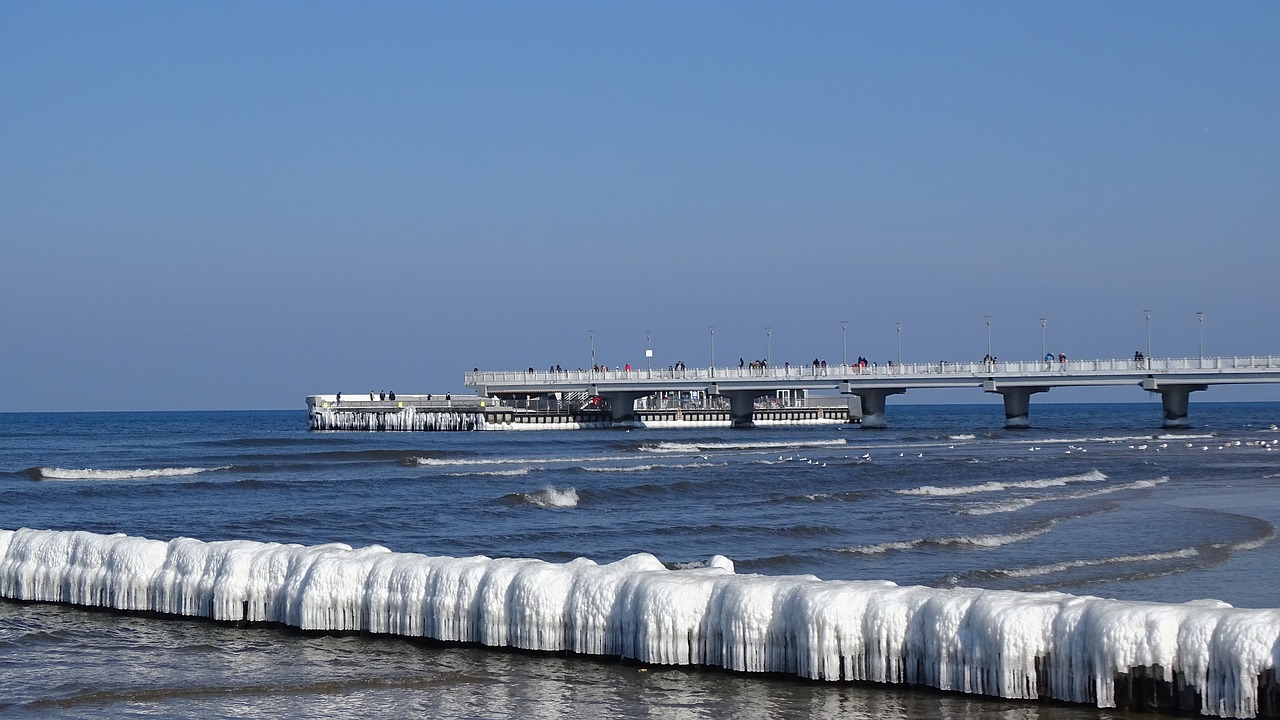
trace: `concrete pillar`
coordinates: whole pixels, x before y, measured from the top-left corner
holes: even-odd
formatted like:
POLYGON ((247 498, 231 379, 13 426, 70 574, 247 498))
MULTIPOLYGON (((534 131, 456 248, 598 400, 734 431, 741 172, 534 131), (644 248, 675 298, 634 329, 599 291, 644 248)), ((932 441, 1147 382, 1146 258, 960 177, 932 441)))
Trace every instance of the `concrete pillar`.
POLYGON ((889 395, 904 394, 906 390, 901 388, 892 389, 854 389, 851 394, 857 395, 860 400, 862 413, 861 428, 881 429, 887 427, 885 415, 886 399, 889 395))
POLYGON ((1047 392, 1050 388, 1044 387, 1013 387, 997 388, 993 387, 987 391, 1001 394, 1003 398, 1006 418, 1005 429, 1020 429, 1030 427, 1029 418, 1029 406, 1030 396, 1035 393, 1047 392))
POLYGON ((1162 401, 1164 418, 1162 427, 1174 429, 1190 427, 1188 416, 1189 396, 1191 392, 1206 390, 1208 385, 1168 385, 1161 387, 1156 387, 1153 381, 1151 389, 1160 393, 1162 401))
POLYGON ((770 391, 746 390, 739 390, 720 393, 729 398, 731 406, 731 426, 735 428, 753 427, 754 402, 756 398, 768 395, 770 391))
POLYGON ((637 427, 643 426, 635 417, 634 405, 636 400, 648 394, 644 392, 628 391, 606 391, 598 394, 602 399, 609 403, 611 410, 611 420, 614 426, 637 427))

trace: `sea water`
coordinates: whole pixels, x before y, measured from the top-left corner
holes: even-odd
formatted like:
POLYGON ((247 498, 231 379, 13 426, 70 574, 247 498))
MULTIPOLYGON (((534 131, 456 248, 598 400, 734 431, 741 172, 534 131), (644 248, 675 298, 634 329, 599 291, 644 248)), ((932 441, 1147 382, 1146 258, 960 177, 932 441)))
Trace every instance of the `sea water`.
MULTIPOLYGON (((179 537, 314 546, 329 543, 446 557, 535 558, 560 564, 584 557, 602 565, 645 552, 672 569, 705 567, 715 554, 729 558, 739 575, 814 576, 826 580, 888 580, 903 586, 1032 591, 1171 603, 1210 598, 1246 608, 1280 608, 1274 535, 1280 516, 1280 404, 1193 404, 1191 430, 1159 430, 1160 404, 1034 405, 1031 430, 1003 430, 1000 405, 892 407, 887 431, 854 426, 512 433, 309 433, 304 412, 0 414, 0 527, 119 533, 162 541, 179 537)), ((0 602, 0 709, 47 716, 287 715, 622 716, 1107 717, 1106 710, 1009 701, 882 685, 827 683, 559 654, 531 654, 368 634, 305 634, 274 626, 224 624, 87 610, 71 606, 0 602)))

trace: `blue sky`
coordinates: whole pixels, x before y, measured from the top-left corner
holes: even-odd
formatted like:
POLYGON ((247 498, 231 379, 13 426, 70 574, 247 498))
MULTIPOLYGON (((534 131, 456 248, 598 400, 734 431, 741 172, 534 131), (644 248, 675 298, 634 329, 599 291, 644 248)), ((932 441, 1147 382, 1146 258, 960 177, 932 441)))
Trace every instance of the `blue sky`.
MULTIPOLYGON (((589 330, 602 362, 641 364, 649 330, 657 364, 707 365, 712 325, 720 364, 764 356, 768 326, 774 363, 841 357, 840 320, 848 320, 848 355, 892 360, 900 321, 903 361, 974 360, 986 353, 986 315, 991 315, 994 351, 1002 360, 1038 357, 1044 316, 1050 349, 1075 358, 1127 357, 1145 345, 1144 308, 1152 311, 1153 356, 1196 356, 1201 311, 1206 355, 1280 354, 1280 4, 1272 2, 995 3, 624 3, 0 2, 0 335, 0 410, 295 408, 309 392, 461 392, 464 370, 589 365, 589 330)), ((1195 399, 1280 398, 1273 390, 1213 390, 1195 399)), ((1103 399, 1142 400, 1140 391, 1108 390, 1103 399)))

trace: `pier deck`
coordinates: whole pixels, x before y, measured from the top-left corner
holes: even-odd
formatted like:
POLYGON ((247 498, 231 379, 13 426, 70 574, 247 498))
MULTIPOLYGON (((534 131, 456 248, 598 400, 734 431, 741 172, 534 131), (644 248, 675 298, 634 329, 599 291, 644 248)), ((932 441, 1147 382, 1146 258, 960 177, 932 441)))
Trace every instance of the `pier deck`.
POLYGON ((1003 395, 1007 427, 1026 427, 1029 423, 1029 396, 1058 387, 1138 386, 1162 396, 1165 427, 1186 427, 1189 394, 1216 384, 1280 383, 1280 356, 1167 358, 1048 361, 1018 361, 836 366, 672 368, 619 370, 511 371, 473 371, 465 374, 465 383, 483 397, 506 399, 581 393, 602 397, 611 405, 615 423, 634 421, 634 400, 657 393, 702 392, 729 398, 735 425, 750 425, 756 398, 787 390, 833 390, 860 398, 864 427, 884 427, 886 397, 919 388, 976 388, 1003 395))

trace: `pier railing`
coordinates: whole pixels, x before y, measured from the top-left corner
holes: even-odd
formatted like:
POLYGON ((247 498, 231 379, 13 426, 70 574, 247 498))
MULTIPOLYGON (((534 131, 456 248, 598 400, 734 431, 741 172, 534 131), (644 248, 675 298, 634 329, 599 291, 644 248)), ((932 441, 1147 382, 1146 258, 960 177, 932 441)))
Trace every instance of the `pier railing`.
POLYGON ((755 367, 713 367, 580 370, 473 371, 465 373, 465 383, 470 386, 514 384, 531 385, 620 381, 707 381, 751 378, 785 380, 892 378, 906 379, 950 376, 971 378, 1009 376, 1023 377, 1098 376, 1162 374, 1233 374, 1280 371, 1280 356, 1108 359, 1054 361, 1040 360, 977 362, 950 362, 850 365, 810 365, 755 367))

